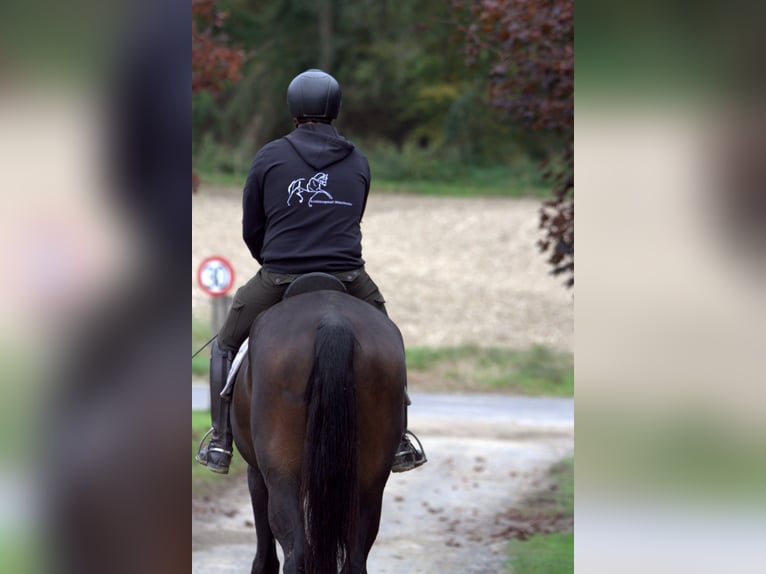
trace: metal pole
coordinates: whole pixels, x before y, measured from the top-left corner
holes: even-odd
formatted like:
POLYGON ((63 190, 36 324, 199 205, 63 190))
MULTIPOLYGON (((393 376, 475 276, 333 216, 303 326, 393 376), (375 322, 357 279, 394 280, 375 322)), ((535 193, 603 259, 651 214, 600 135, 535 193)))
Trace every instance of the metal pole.
POLYGON ((211 297, 211 306, 212 310, 211 317, 211 336, 219 332, 223 325, 233 302, 233 296, 229 295, 222 295, 224 296, 211 297))

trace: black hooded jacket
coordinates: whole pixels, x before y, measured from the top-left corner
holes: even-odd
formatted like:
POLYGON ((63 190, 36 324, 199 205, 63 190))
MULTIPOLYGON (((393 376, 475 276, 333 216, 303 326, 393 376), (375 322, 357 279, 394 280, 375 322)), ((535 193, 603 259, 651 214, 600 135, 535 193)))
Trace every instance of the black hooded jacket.
POLYGON ((246 182, 243 197, 243 237, 252 255, 266 270, 282 273, 329 272, 350 270, 363 266, 360 222, 365 209, 370 186, 370 172, 367 159, 353 144, 339 135, 330 124, 302 124, 288 135, 264 146, 255 157, 246 182))

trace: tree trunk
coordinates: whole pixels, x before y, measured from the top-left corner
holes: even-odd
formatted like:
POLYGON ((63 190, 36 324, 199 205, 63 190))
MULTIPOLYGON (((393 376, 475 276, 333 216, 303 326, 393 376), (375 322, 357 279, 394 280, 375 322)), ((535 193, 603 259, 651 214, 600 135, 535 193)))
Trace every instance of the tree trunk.
POLYGON ((331 73, 333 62, 333 0, 319 0, 319 67, 324 71, 331 73))

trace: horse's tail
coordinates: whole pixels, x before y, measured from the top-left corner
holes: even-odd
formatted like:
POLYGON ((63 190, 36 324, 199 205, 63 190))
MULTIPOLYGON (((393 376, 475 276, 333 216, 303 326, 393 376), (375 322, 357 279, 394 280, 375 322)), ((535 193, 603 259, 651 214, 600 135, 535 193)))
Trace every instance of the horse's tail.
POLYGON ((349 551, 353 542, 359 510, 358 471, 359 448, 356 395, 353 376, 353 357, 356 341, 351 325, 344 318, 334 315, 326 315, 319 323, 316 334, 313 370, 306 389, 307 423, 301 486, 301 499, 305 513, 305 529, 308 544, 305 553, 305 571, 309 574, 336 574, 341 564, 345 573, 349 567, 349 551))

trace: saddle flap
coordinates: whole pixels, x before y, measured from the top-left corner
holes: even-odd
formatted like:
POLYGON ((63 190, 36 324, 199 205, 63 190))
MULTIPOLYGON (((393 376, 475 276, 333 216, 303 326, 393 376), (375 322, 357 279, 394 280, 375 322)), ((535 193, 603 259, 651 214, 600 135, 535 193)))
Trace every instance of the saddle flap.
POLYGON ((283 298, 286 298, 313 291, 328 290, 347 292, 346 288, 342 281, 330 274, 319 272, 312 272, 300 276, 291 282, 285 292, 283 298))

